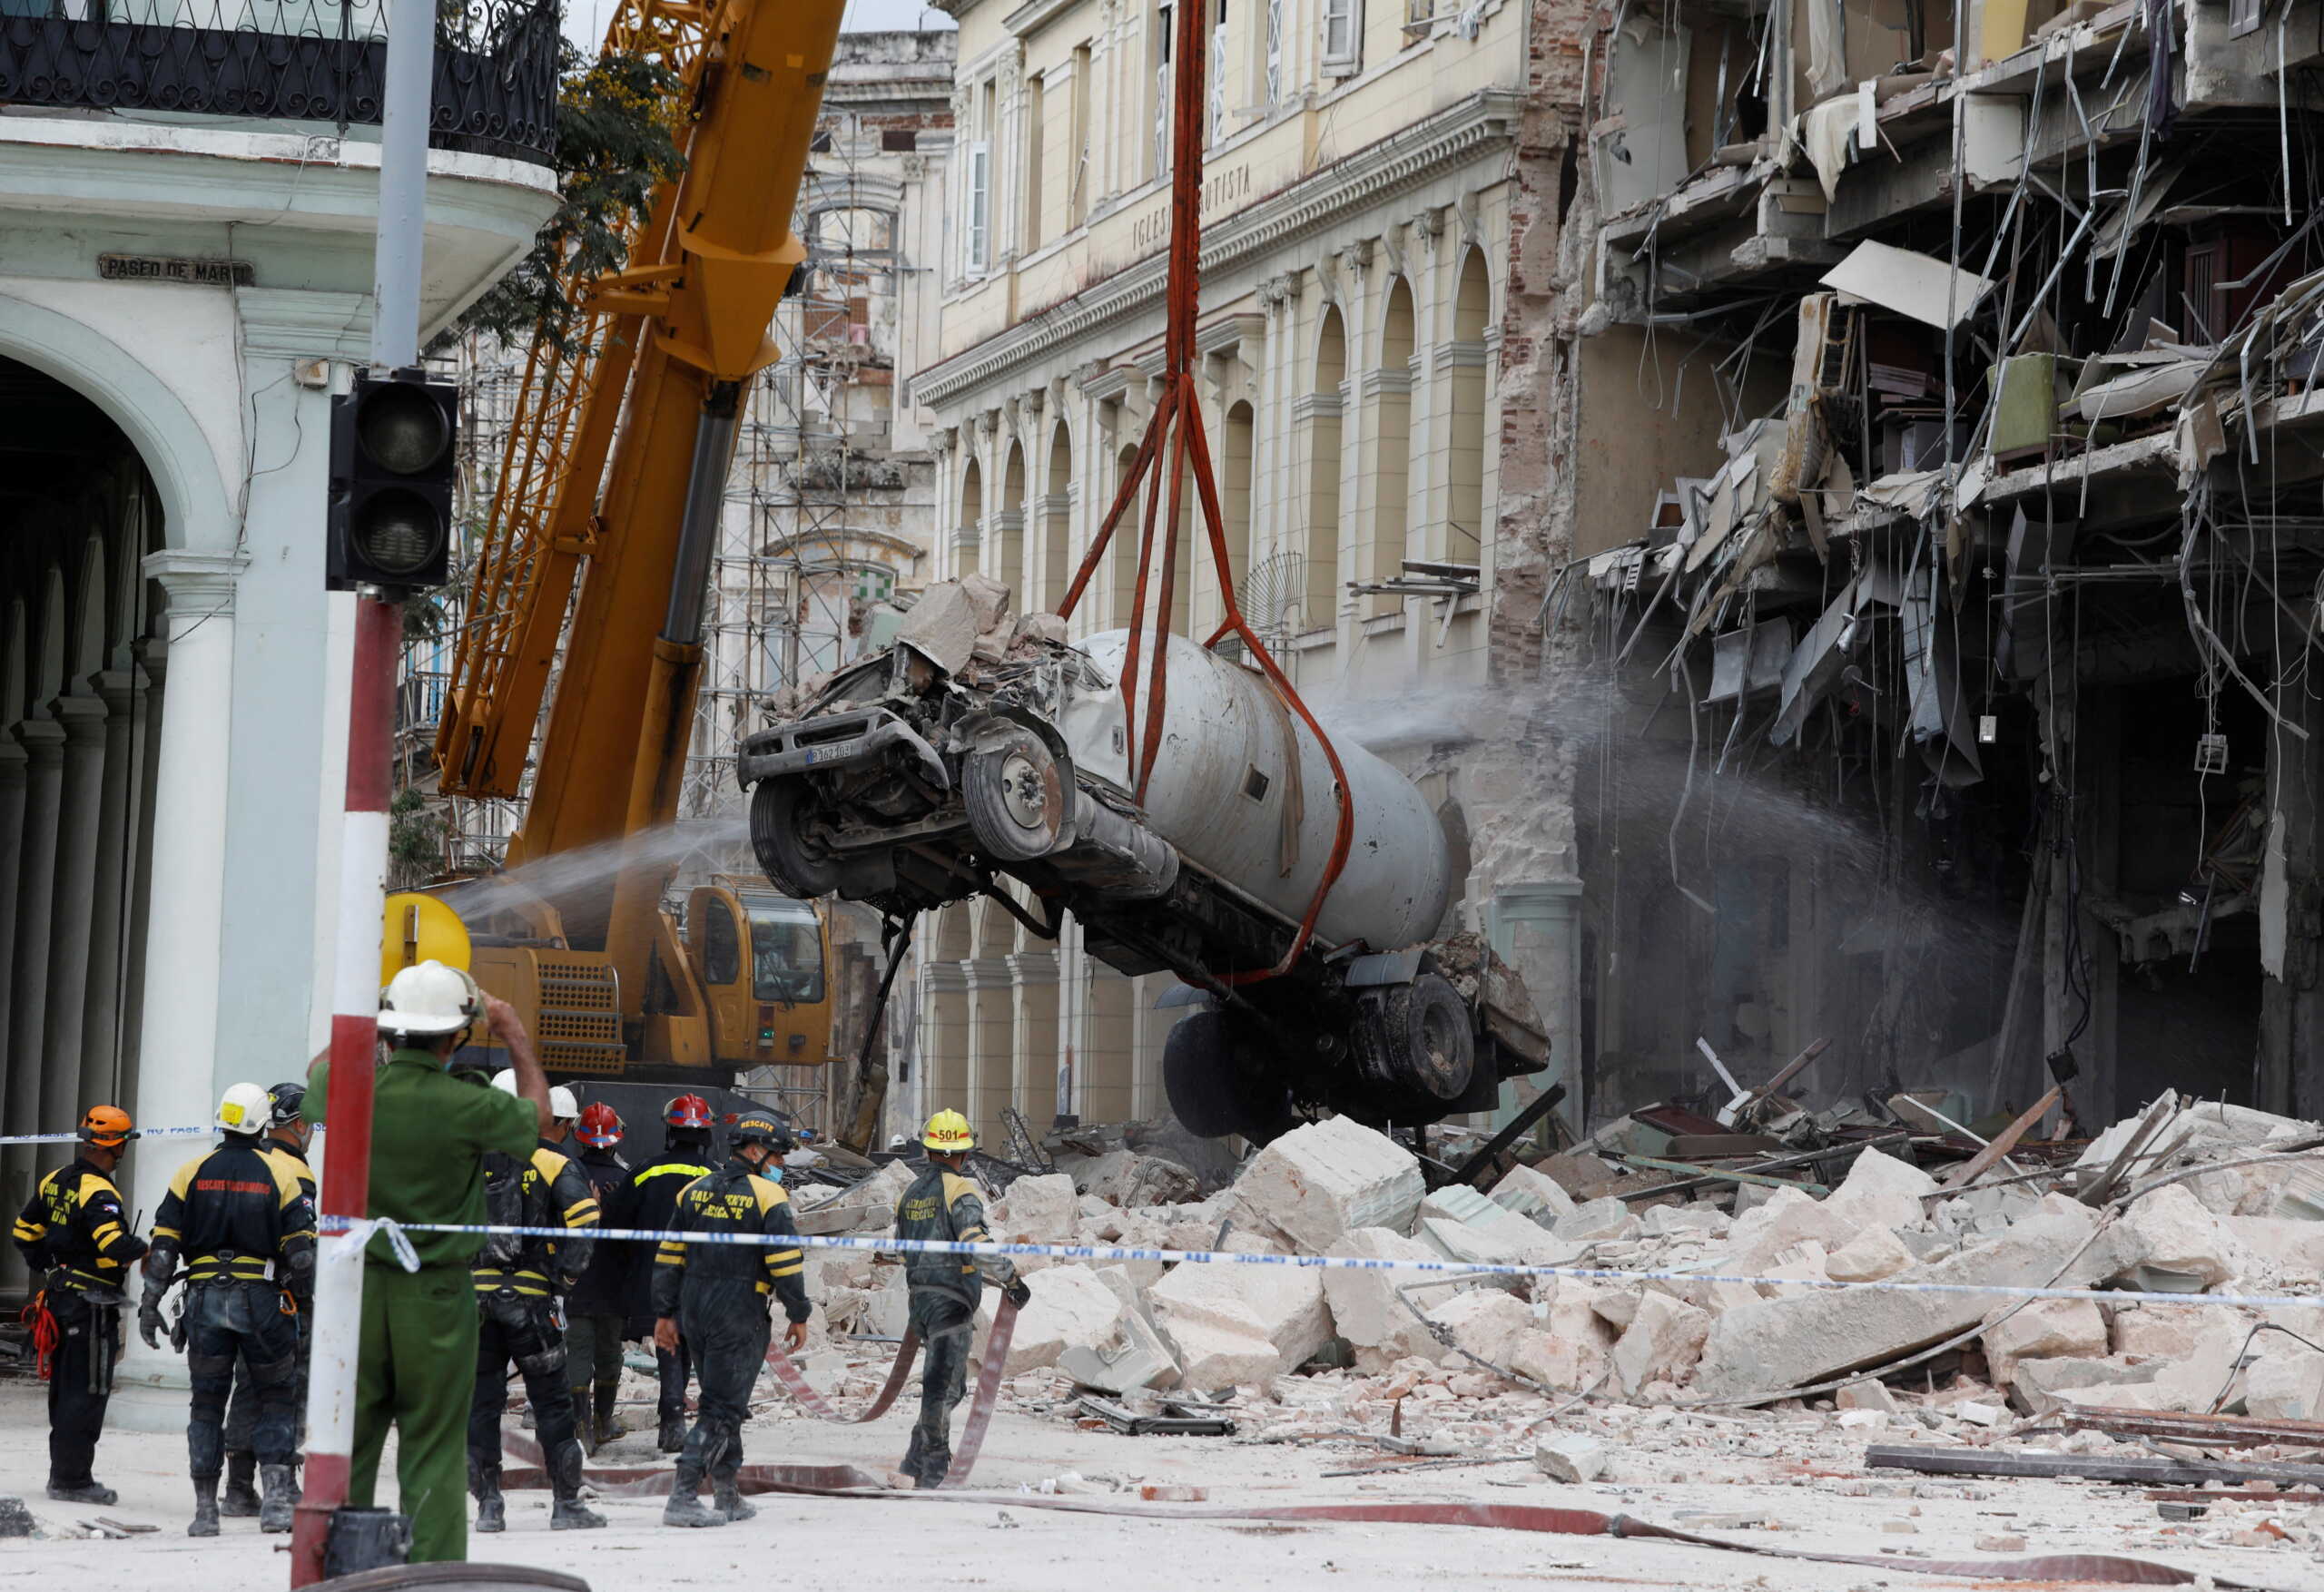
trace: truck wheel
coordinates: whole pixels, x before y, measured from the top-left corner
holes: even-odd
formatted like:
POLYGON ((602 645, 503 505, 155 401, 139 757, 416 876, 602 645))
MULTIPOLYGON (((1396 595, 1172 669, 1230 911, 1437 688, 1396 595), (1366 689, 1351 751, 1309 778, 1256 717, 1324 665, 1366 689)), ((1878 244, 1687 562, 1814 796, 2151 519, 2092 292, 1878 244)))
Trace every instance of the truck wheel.
POLYGON ((1383 1056, 1396 1086, 1422 1106, 1448 1106, 1468 1091, 1475 1066, 1474 1041, 1468 1007, 1457 991, 1441 975, 1427 973, 1403 987, 1391 988, 1377 1008, 1383 1027, 1383 1056))
POLYGON ((1207 1009, 1188 1014, 1167 1032, 1163 1065, 1166 1096, 1177 1121, 1197 1137, 1216 1138, 1239 1134, 1262 1145, 1296 1125, 1285 1089, 1267 1086, 1235 1026, 1226 1013, 1207 1009))
POLYGON ((987 734, 964 761, 961 777, 962 793, 971 832, 980 849, 993 860, 1005 862, 1029 861, 1049 854, 1066 836, 1072 797, 1068 777, 1041 737, 1021 725, 1009 724, 987 734))
POLYGON ((757 861, 771 881, 785 894, 798 899, 811 899, 832 893, 840 881, 837 861, 803 832, 802 821, 812 809, 812 797, 802 780, 776 777, 759 783, 753 794, 750 821, 751 844, 757 861))

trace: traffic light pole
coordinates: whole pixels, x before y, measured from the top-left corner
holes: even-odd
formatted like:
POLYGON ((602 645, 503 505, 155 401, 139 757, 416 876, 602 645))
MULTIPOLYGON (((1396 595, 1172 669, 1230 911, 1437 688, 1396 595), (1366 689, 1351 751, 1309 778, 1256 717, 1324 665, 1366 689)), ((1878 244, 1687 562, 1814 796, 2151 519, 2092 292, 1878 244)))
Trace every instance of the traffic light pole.
MULTIPOLYGON (((358 591, 340 863, 334 1001, 325 1120, 330 1131, 319 1194, 324 1223, 367 1214, 389 826, 396 663, 403 629, 400 606, 367 589, 358 591)), ((404 369, 419 363, 419 291, 436 16, 434 0, 388 0, 389 32, 383 103, 371 361, 380 370, 404 369)), ((361 1337, 363 1262, 344 1235, 324 1238, 315 1292, 303 1495, 295 1515, 290 1585, 300 1588, 324 1579, 331 1519, 348 1499, 354 1436, 357 1366, 361 1337)))

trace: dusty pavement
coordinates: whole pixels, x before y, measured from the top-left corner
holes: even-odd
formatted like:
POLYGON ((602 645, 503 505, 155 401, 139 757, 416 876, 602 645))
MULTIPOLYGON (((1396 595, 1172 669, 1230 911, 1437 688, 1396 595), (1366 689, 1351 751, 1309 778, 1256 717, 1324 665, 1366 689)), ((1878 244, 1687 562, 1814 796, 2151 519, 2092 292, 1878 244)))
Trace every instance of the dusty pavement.
MULTIPOLYGON (((794 1585, 895 1585, 939 1575, 953 1584, 1049 1592, 1086 1592, 1100 1577, 1108 1592, 1295 1584, 1388 1590, 1456 1576, 1466 1589, 1618 1587, 1797 1589, 1800 1592, 2002 1585, 1909 1571, 1914 1558, 2078 1552, 2125 1554, 2287 1592, 2324 1592, 2324 1506, 2221 1507, 2197 1523, 2166 1524, 2142 1488, 2051 1480, 1941 1480, 1863 1472, 1865 1432, 1813 1411, 1712 1417, 1598 1405, 1564 1415, 1559 1428, 1600 1435, 1610 1457, 1606 1479, 1582 1487, 1550 1481, 1512 1434, 1549 1407, 1528 1394, 1502 1395, 1482 1442, 1470 1400, 1450 1401, 1443 1430, 1408 1415, 1404 1436, 1527 1459, 1454 1467, 1391 1458, 1367 1438, 1319 1436, 1319 1413, 1246 1398, 1246 1433, 1234 1438, 1131 1437, 1083 1430, 1022 1377, 999 1410, 971 1496, 832 1499, 760 1496, 757 1520, 705 1533, 664 1530, 657 1500, 604 1499, 610 1528, 586 1535, 548 1533, 547 1493, 511 1493, 507 1535, 471 1540, 475 1557, 557 1567, 604 1589, 724 1587, 772 1573, 794 1585), (1201 1487, 1210 1505, 1445 1500, 1555 1506, 1630 1515, 1748 1543, 1888 1557, 1894 1568, 1811 1564, 1661 1542, 1434 1526, 1128 1519, 1049 1511, 1028 1501, 1042 1492, 1135 1500, 1143 1483, 1201 1487)), ((216 1540, 189 1541, 182 1441, 172 1436, 109 1431, 96 1469, 123 1499, 106 1511, 47 1502, 40 1390, 15 1378, 0 1386, 0 1493, 24 1493, 44 1538, 0 1544, 0 1585, 101 1585, 122 1592, 286 1585, 285 1540, 234 1520, 216 1540), (161 1528, 123 1541, 89 1538, 76 1523, 100 1514, 161 1528)), ((745 1429, 753 1459, 834 1459, 882 1469, 901 1447, 908 1417, 901 1409, 869 1428, 837 1428, 770 1408, 745 1429)), ((653 1463, 650 1442, 633 1437, 606 1450, 606 1463, 653 1463)))

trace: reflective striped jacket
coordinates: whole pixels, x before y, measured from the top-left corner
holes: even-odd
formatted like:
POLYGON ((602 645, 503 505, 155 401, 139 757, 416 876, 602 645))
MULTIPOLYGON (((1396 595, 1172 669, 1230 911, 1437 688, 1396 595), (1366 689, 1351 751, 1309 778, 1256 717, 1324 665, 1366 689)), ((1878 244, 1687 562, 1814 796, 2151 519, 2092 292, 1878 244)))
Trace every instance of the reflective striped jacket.
POLYGON ((287 1162, 264 1151, 253 1138, 230 1136, 222 1145, 184 1163, 174 1174, 156 1213, 148 1275, 165 1279, 182 1254, 191 1282, 281 1281, 287 1285, 310 1270, 315 1240, 313 1212, 303 1184, 287 1162))
POLYGON ((495 1151, 483 1156, 487 1221, 497 1225, 565 1228, 570 1235, 561 1239, 495 1233, 487 1236, 472 1269, 478 1292, 510 1289, 520 1294, 544 1296, 566 1293, 588 1263, 596 1241, 582 1231, 600 1224, 600 1212, 594 1187, 578 1165, 559 1148, 543 1141, 525 1162, 495 1151))
MULTIPOLYGON (((980 1191, 970 1180, 931 1161, 899 1199, 895 1226, 897 1238, 918 1241, 983 1243, 990 1241, 980 1191)), ((906 1280, 912 1289, 932 1288, 950 1292, 974 1303, 986 1282, 1005 1289, 1015 1278, 1015 1267, 1007 1259, 915 1251, 904 1253, 906 1280)))
POLYGON ((130 1231, 118 1192, 108 1176, 84 1159, 78 1159, 42 1178, 15 1222, 13 1239, 32 1271, 49 1273, 46 1283, 49 1288, 122 1290, 131 1266, 146 1253, 147 1244, 130 1231))
POLYGON ((789 1322, 805 1322, 812 1311, 803 1283, 803 1255, 787 1194, 779 1183, 761 1175, 740 1157, 729 1160, 720 1170, 687 1184, 680 1193, 668 1224, 673 1231, 760 1233, 770 1241, 765 1244, 661 1243, 655 1262, 653 1295, 655 1315, 675 1318, 685 1283, 749 1282, 759 1295, 771 1292, 782 1300, 789 1322))

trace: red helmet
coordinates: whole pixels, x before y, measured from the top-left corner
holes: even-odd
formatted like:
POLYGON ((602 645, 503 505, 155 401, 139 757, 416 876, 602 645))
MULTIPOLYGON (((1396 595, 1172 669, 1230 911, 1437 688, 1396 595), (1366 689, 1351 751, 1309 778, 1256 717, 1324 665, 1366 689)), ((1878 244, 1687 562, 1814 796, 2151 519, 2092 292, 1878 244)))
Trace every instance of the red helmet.
POLYGON ((672 1098, 665 1108, 665 1122, 670 1127, 708 1130, 713 1125, 713 1116, 707 1102, 699 1095, 686 1094, 672 1098))
POLYGON ((593 1147, 608 1147, 620 1142, 625 1133, 621 1118, 611 1106, 602 1103, 593 1103, 583 1109, 577 1120, 574 1134, 581 1142, 593 1147))

